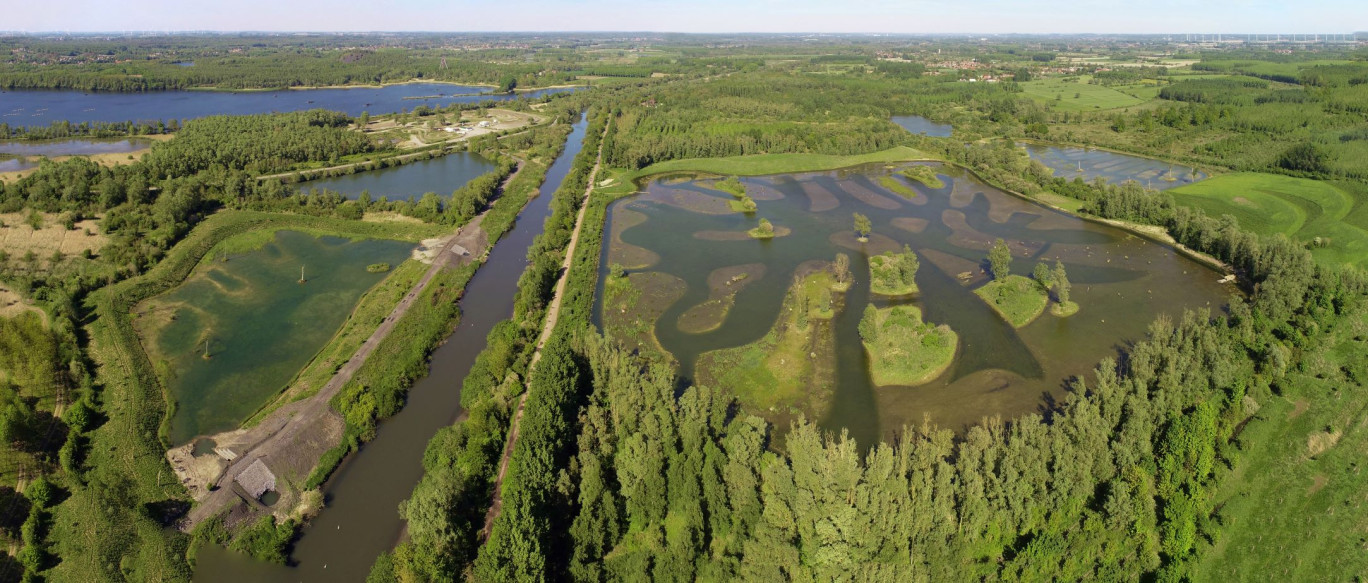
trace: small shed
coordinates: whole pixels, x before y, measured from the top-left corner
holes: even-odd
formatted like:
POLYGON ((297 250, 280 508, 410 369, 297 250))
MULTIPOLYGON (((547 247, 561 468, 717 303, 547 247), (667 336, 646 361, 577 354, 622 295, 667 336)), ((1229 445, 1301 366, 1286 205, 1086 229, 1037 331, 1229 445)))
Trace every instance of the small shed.
POLYGON ((244 488, 252 498, 259 498, 266 492, 276 489, 276 478, 262 460, 257 459, 236 477, 235 481, 244 488))

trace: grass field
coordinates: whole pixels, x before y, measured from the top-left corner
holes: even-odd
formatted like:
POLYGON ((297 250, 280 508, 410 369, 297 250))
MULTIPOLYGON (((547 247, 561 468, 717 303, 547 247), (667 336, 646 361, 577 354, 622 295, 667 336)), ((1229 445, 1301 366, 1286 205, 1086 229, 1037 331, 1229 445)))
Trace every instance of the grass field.
POLYGON ((1221 480, 1224 486, 1214 493, 1212 502, 1222 526, 1218 540, 1202 549, 1192 581, 1351 581, 1368 571, 1368 555, 1363 551, 1368 525, 1368 481, 1364 480, 1362 458, 1368 442, 1364 400, 1354 396, 1368 370, 1365 342, 1358 340, 1368 328, 1360 322, 1356 327, 1345 324, 1316 356, 1307 355, 1310 365, 1305 371, 1291 371, 1278 384, 1281 395, 1256 393, 1246 400, 1262 405, 1235 440, 1242 448, 1233 474, 1221 480))
POLYGON ((819 171, 848 167, 867 163, 904 161, 929 159, 929 155, 904 145, 890 149, 861 155, 841 156, 803 153, 750 155, 718 158, 697 158, 668 161, 654 164, 630 174, 629 179, 674 172, 696 172, 723 175, 748 176, 819 171))
POLYGON ((974 291, 980 297, 1014 327, 1019 328, 1032 322, 1043 312, 1049 301, 1049 295, 1032 279, 1018 275, 1011 275, 1002 281, 992 281, 974 291))
POLYGON ((1088 84, 1089 76, 1074 78, 1052 78, 1030 81, 1019 84, 1028 97, 1045 104, 1049 104, 1059 111, 1093 111, 1137 106, 1157 97, 1159 89, 1157 85, 1131 85, 1115 87, 1088 84))
POLYGON ((1169 191, 1179 205, 1201 209, 1211 216, 1232 215, 1243 228, 1263 234, 1281 233, 1306 243, 1320 237, 1328 242, 1312 250, 1314 256, 1324 263, 1348 263, 1362 266, 1368 263, 1368 222, 1361 212, 1355 212, 1355 199, 1350 193, 1327 182, 1262 173, 1235 173, 1215 177, 1169 191))

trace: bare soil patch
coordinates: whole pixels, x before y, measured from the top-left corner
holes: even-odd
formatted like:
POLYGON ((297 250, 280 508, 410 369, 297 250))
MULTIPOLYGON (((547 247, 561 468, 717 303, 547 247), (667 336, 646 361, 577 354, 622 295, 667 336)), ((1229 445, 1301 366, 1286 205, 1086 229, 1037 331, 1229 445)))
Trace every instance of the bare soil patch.
POLYGON ((0 317, 9 318, 15 317, 25 312, 31 311, 40 314, 46 323, 46 313, 36 306, 30 304, 17 293, 0 284, 0 317))
POLYGON ((1325 487, 1328 482, 1328 477, 1322 474, 1319 474, 1312 477, 1312 485, 1308 488, 1307 495, 1309 496, 1313 495, 1325 487))
POLYGON ((100 231, 97 219, 87 219, 74 223, 74 229, 68 229, 61 223, 61 215, 52 213, 41 213, 42 227, 35 230, 29 222, 27 213, 6 213, 0 215, 0 249, 9 253, 11 262, 20 261, 22 257, 31 251, 37 256, 39 266, 46 267, 54 251, 60 251, 63 256, 77 255, 87 250, 97 253, 109 240, 100 231))
POLYGON ((1336 445, 1342 435, 1342 431, 1337 430, 1333 431, 1321 431, 1314 433, 1308 437, 1307 446, 1308 456, 1313 458, 1318 455, 1327 451, 1336 445))
POLYGON ((1294 402, 1294 407, 1292 411, 1288 413, 1287 418, 1289 420, 1295 419, 1305 412, 1309 409, 1309 403, 1304 399, 1299 399, 1294 402))

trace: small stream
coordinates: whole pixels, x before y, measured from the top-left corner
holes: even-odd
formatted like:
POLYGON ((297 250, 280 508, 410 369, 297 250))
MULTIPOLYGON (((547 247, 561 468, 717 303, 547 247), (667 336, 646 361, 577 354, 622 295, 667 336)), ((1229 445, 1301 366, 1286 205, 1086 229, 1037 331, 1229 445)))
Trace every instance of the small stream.
POLYGON ((552 194, 568 174, 583 142, 588 120, 575 123, 564 150, 549 169, 540 194, 520 214, 516 226, 495 245, 488 260, 469 282, 461 301, 461 324, 432 355, 428 376, 418 381, 409 393, 407 404, 398 414, 381 424, 375 439, 345 461, 323 489, 328 504, 303 530, 293 549, 290 567, 263 563, 212 544, 200 550, 194 580, 198 582, 235 582, 364 581, 376 556, 393 548, 403 534, 404 522, 398 514, 398 504, 409 496, 423 474, 422 459, 427 442, 439 429, 454 422, 460 414, 460 386, 478 353, 483 349, 488 332, 498 322, 511 316, 519 278, 527 265, 527 251, 549 216, 552 194))

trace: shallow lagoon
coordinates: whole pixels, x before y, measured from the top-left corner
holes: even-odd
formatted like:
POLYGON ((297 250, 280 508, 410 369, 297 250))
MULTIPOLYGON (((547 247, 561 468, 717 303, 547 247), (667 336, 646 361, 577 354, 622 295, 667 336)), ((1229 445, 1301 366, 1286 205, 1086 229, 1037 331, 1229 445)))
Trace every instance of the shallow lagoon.
POLYGON ((179 445, 197 436, 232 429, 280 391, 336 332, 363 293, 388 274, 367 272, 366 266, 376 263, 397 264, 406 259, 413 246, 409 243, 384 240, 351 241, 335 237, 316 237, 293 231, 279 231, 272 241, 256 251, 203 262, 182 285, 137 307, 135 325, 176 406, 170 425, 170 440, 179 445), (306 283, 298 283, 301 265, 305 268, 306 283), (207 341, 210 358, 203 358, 207 341))
POLYGON ((299 190, 306 193, 312 189, 337 191, 349 199, 358 199, 363 192, 368 192, 374 201, 384 196, 392 200, 403 200, 420 197, 427 192, 433 192, 444 197, 449 197, 453 191, 463 186, 472 179, 496 168, 494 164, 478 154, 466 152, 455 152, 436 158, 408 163, 404 165, 299 183, 299 190))
POLYGON ((1072 180, 1076 176, 1090 182, 1099 176, 1116 185, 1132 179, 1151 189, 1166 190, 1205 179, 1207 175, 1189 166, 1171 164, 1158 160, 1103 150, 1074 147, 1066 147, 1038 144, 1024 144, 1031 158, 1054 170, 1054 175, 1072 180))
POLYGON ((991 415, 1014 416, 1041 409, 1049 396, 1060 397, 1067 378, 1087 373, 1104 357, 1115 355, 1125 342, 1141 338, 1160 312, 1177 316, 1185 308, 1220 307, 1229 291, 1217 282, 1221 275, 1165 246, 1116 229, 1051 210, 999 191, 958 170, 935 166, 947 186, 935 190, 896 176, 920 194, 909 201, 881 187, 876 178, 892 174, 897 168, 875 165, 840 171, 742 179, 760 207, 754 216, 725 211, 726 194, 707 187, 707 180, 655 180, 643 194, 616 202, 609 214, 611 243, 605 250, 602 279, 613 262, 638 272, 663 271, 674 277, 658 278, 684 287, 677 301, 668 301, 652 329, 661 346, 680 363, 680 373, 691 381, 698 356, 708 351, 747 344, 766 334, 779 316, 782 300, 799 265, 810 260, 832 260, 839 251, 849 254, 855 280, 834 323, 837 380, 829 401, 763 412, 779 423, 803 413, 831 430, 846 429, 863 444, 929 416, 936 423, 957 429, 991 415), (961 338, 954 364, 938 378, 917 387, 873 387, 857 328, 864 306, 872 301, 878 305, 910 303, 921 308, 927 321, 950 326, 961 338), (972 292, 988 280, 980 265, 995 237, 1008 240, 1014 252, 1013 273, 1029 274, 1037 261, 1063 260, 1073 285, 1073 298, 1083 309, 1068 319, 1047 314, 1015 330, 972 292), (685 333, 677 325, 680 314, 709 299, 708 274, 724 266, 763 263, 764 274, 735 294, 735 304, 720 327, 701 334, 685 333), (921 293, 909 298, 871 297, 868 284, 867 257, 906 244, 917 252, 922 266, 915 277, 921 293), (793 233, 769 241, 717 236, 749 230, 763 217, 793 233), (875 234, 863 245, 854 241, 851 216, 855 211, 871 217, 875 234))

